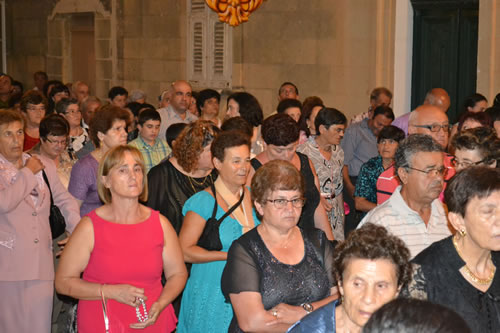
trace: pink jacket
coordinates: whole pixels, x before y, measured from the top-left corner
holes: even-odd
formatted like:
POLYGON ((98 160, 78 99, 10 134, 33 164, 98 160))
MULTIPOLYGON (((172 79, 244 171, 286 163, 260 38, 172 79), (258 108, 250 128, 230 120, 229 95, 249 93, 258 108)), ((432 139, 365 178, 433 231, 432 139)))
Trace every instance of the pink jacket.
MULTIPOLYGON (((0 281, 45 280, 54 280, 54 269, 52 249, 52 240, 49 222, 50 196, 48 188, 45 184, 39 195, 36 206, 30 195, 32 191, 38 184, 37 179, 29 169, 25 167, 20 170, 13 184, 9 184, 0 176, 4 189, 0 191, 0 281)), ((67 225, 67 231, 72 232, 80 220, 78 204, 61 183, 57 175, 54 163, 49 159, 39 156, 45 166, 45 172, 51 185, 54 201, 64 215, 67 225)))

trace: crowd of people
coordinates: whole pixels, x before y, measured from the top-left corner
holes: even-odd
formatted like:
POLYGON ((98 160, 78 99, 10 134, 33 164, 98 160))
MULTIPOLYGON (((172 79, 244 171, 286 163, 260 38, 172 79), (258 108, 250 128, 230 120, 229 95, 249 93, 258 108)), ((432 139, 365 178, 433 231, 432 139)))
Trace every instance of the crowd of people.
POLYGON ((35 87, 25 92, 13 89, 13 78, 0 73, 0 294, 0 332, 185 332, 500 332, 500 240, 500 93, 490 108, 487 99, 477 92, 465 100, 458 123, 450 124, 447 113, 451 101, 443 88, 431 88, 421 106, 396 118, 391 106, 392 94, 386 87, 375 88, 370 95, 368 110, 350 119, 340 110, 326 105, 318 95, 300 100, 297 85, 287 81, 278 88, 278 108, 266 117, 257 98, 248 92, 234 92, 225 97, 212 88, 194 92, 189 82, 178 80, 159 96, 157 105, 150 104, 144 92, 117 86, 110 89, 106 101, 90 94, 90 86, 81 80, 67 85, 38 72, 34 74, 35 87), (221 113, 221 99, 228 105, 221 113))

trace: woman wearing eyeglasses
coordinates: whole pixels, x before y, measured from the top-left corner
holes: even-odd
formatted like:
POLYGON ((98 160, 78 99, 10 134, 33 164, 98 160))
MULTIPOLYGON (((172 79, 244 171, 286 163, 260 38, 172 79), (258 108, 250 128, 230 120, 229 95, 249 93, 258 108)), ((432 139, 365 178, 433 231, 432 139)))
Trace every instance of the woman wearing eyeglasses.
POLYGON ((234 242, 228 253, 226 266, 222 276, 222 291, 233 307, 234 313, 228 332, 256 331, 261 332, 284 332, 294 323, 309 313, 337 298, 337 291, 332 271, 333 249, 322 231, 315 229, 301 229, 297 225, 304 202, 304 181, 300 172, 289 161, 275 160, 267 163, 258 169, 251 182, 251 195, 257 215, 261 218, 261 224, 248 232, 234 242))
POLYGON ((500 170, 482 166, 463 169, 452 178, 445 191, 445 198, 448 208, 448 220, 456 231, 454 235, 434 243, 414 258, 414 272, 411 283, 403 293, 415 298, 424 299, 450 308, 462 316, 474 333, 500 332, 500 277, 497 269, 500 263, 500 170))
POLYGON ((57 103, 55 108, 56 112, 64 117, 68 122, 70 126, 70 132, 69 134, 70 140, 68 144, 68 151, 72 157, 74 153, 79 151, 90 139, 89 135, 86 129, 81 126, 82 115, 79 109, 79 105, 77 100, 73 98, 64 98, 57 103))
POLYGON ((452 138, 451 146, 454 151, 455 158, 452 160, 457 171, 473 166, 482 165, 488 166, 494 169, 497 165, 497 161, 500 157, 500 140, 496 135, 495 131, 491 128, 483 127, 479 127, 462 131, 452 138))

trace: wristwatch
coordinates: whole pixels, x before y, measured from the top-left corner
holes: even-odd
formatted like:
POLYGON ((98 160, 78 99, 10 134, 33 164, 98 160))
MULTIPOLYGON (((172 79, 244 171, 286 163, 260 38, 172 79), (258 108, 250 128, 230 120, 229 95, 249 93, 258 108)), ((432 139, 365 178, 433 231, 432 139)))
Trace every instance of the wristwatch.
POLYGON ((310 303, 305 303, 301 304, 302 307, 308 314, 314 311, 314 308, 312 304, 310 303))

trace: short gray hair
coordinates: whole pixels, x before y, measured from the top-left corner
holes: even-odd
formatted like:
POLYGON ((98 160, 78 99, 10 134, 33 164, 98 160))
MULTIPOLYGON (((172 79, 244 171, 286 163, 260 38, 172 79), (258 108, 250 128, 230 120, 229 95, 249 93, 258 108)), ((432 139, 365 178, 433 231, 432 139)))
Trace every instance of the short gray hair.
POLYGON ((90 104, 95 103, 102 104, 100 99, 98 97, 94 96, 88 96, 88 97, 84 99, 81 103, 80 108, 82 112, 85 112, 90 104))
POLYGON ((399 168, 406 168, 411 167, 410 162, 415 154, 421 152, 444 152, 442 146, 431 137, 431 136, 423 134, 410 134, 407 138, 400 142, 395 154, 395 163, 396 173, 399 168))

